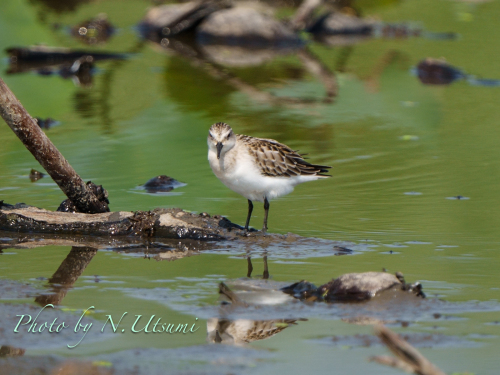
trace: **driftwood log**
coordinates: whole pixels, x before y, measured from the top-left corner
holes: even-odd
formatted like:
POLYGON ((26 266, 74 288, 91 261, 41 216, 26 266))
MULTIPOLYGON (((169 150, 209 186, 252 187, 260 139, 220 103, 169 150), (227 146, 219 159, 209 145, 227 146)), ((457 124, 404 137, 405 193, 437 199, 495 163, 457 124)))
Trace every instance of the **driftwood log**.
POLYGON ((74 204, 79 212, 94 213, 100 213, 109 211, 107 205, 100 202, 77 173, 41 129, 33 118, 29 114, 2 79, 0 77, 0 114, 7 124, 57 184, 63 192, 74 204))
POLYGON ((94 214, 55 212, 24 205, 4 205, 0 200, 0 230, 28 233, 111 236, 139 236, 182 239, 183 238, 210 240, 224 239, 231 228, 239 228, 228 220, 218 215, 211 217, 207 214, 192 214, 179 209, 157 209, 150 211, 125 212, 125 211, 94 214))

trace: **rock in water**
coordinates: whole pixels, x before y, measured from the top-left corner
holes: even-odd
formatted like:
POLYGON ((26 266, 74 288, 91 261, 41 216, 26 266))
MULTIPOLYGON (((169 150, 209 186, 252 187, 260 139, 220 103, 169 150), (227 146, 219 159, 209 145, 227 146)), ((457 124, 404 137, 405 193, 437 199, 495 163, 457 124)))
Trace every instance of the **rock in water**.
POLYGON ((143 186, 148 193, 167 192, 171 191, 175 188, 185 186, 185 184, 165 175, 161 175, 151 179, 146 182, 143 186))
POLYGON ((303 45, 302 40, 289 28, 272 17, 264 14, 250 7, 239 6, 234 8, 219 11, 214 13, 209 16, 201 23, 197 29, 197 40, 201 45, 210 44, 235 45, 247 47, 262 48, 268 48, 273 47, 284 48, 297 47, 303 45))

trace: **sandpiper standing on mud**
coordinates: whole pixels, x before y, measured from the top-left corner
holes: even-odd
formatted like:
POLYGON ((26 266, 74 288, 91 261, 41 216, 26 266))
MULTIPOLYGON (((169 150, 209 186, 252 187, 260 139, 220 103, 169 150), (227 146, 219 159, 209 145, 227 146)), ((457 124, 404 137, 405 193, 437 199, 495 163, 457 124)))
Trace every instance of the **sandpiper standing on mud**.
POLYGON ((269 207, 269 200, 291 193, 296 185, 305 182, 330 177, 324 174, 328 172, 329 166, 316 165, 306 162, 301 155, 287 146, 271 139, 256 138, 244 135, 234 134, 230 126, 224 123, 220 122, 212 125, 207 138, 208 148, 208 159, 213 172, 221 181, 224 185, 248 199, 248 214, 245 227, 247 232, 253 208, 253 201, 264 202, 265 215, 262 232, 266 233, 269 207))

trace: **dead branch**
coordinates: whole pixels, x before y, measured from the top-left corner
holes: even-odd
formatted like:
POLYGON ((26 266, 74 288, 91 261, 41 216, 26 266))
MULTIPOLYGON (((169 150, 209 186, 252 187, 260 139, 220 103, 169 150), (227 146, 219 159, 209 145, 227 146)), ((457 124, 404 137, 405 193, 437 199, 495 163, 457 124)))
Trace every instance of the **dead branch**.
POLYGON ((1 78, 0 79, 0 114, 7 124, 57 184, 68 198, 72 201, 80 212, 91 213, 100 213, 109 211, 109 208, 98 200, 96 196, 88 189, 85 183, 67 161, 45 134, 26 110, 1 78))
POLYGON ((403 370, 410 373, 414 373, 418 375, 447 375, 435 366, 416 349, 389 329, 382 325, 375 326, 375 333, 382 341, 393 353, 398 358, 394 358, 385 356, 378 356, 370 358, 369 360, 382 364, 403 370))

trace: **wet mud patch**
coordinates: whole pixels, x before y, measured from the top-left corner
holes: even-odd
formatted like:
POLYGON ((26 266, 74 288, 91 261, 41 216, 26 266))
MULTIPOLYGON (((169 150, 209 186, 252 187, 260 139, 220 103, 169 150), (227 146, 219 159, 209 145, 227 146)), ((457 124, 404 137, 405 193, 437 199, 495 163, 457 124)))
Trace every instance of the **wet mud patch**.
POLYGON ((441 320, 461 322, 464 318, 459 315, 466 313, 476 313, 500 311, 500 303, 493 301, 480 302, 476 301, 460 302, 450 302, 432 297, 423 299, 401 290, 387 290, 368 301, 360 302, 302 302, 280 291, 284 287, 291 283, 260 279, 254 280, 246 278, 226 281, 231 289, 244 304, 228 304, 226 299, 220 297, 218 291, 220 278, 213 277, 196 280, 183 280, 183 285, 179 286, 169 284, 168 288, 139 289, 127 288, 116 288, 124 293, 135 298, 155 301, 177 311, 202 319, 221 317, 228 319, 248 319, 257 320, 314 318, 328 320, 341 320, 355 324, 364 324, 414 322, 437 322, 441 320))
MULTIPOLYGON (((74 360, 69 360, 62 357, 50 356, 23 356, 21 357, 14 357, 0 358, 0 365, 5 374, 14 375, 23 375, 27 374, 34 375, 59 374, 84 375, 109 375, 114 374, 113 370, 106 367, 107 363, 102 363, 74 360)), ((130 371, 120 373, 124 375, 131 375, 136 373, 130 371)))
POLYGON ((183 374, 195 374, 199 373, 206 374, 237 373, 262 373, 266 368, 265 361, 274 358, 270 352, 225 345, 201 345, 196 346, 164 350, 165 349, 141 349, 125 351, 96 357, 96 360, 103 360, 113 362, 113 369, 118 373, 132 369, 136 370, 138 374, 164 375, 167 365, 170 373, 183 374))
MULTIPOLYGON (((42 310, 42 306, 27 304, 14 304, 2 303, 0 306, 0 346, 6 345, 18 348, 37 350, 44 350, 52 348, 62 348, 67 349, 67 345, 74 346, 85 335, 82 328, 76 334, 74 330, 78 323, 84 311, 80 311, 72 313, 63 311, 61 309, 48 307, 42 310), (55 332, 49 333, 49 326, 54 322, 51 331, 56 331, 58 326, 64 322, 67 328, 61 328, 59 332, 55 332), (25 315, 22 319, 22 323, 26 323, 31 318, 30 324, 21 324, 17 327, 18 332, 14 332, 21 318, 19 315, 25 315), (35 332, 29 331, 32 322, 36 322, 32 329, 35 332), (40 328, 46 323, 48 327, 40 328), (38 331, 42 328, 42 333, 38 331), (37 319, 34 318, 39 314, 37 319)), ((93 327, 87 331, 82 343, 86 344, 111 338, 112 334, 99 332, 102 323, 85 314, 80 323, 83 324, 88 324, 92 323, 93 327)))
MULTIPOLYGON (((136 255, 149 255, 158 260, 172 260, 203 253, 228 255, 240 258, 249 256, 256 257, 266 256, 270 259, 283 260, 290 260, 343 255, 356 255, 369 251, 373 251, 377 245, 303 237, 292 233, 263 235, 259 232, 252 232, 247 235, 237 227, 225 232, 226 240, 215 240, 180 238, 159 238, 128 236, 100 236, 61 234, 28 234, 4 231, 0 231, 0 251, 11 248, 30 249, 46 246, 85 246, 105 250, 111 250, 136 255)), ((198 222, 205 220, 204 214, 199 214, 198 222)), ((195 220, 194 225, 202 226, 195 220)), ((221 222, 227 221, 221 218, 221 222)))
POLYGON ((10 375, 41 374, 104 375, 113 374, 134 375, 164 375, 168 367, 168 373, 183 374, 228 374, 232 373, 245 374, 261 373, 261 371, 266 370, 266 362, 272 360, 273 356, 270 352, 226 345, 201 345, 196 346, 172 349, 137 349, 108 354, 87 358, 83 361, 56 356, 28 356, 4 358, 0 358, 0 367, 10 375))
POLYGON ((8 300, 21 299, 32 298, 45 291, 42 288, 38 288, 34 285, 30 283, 23 283, 17 282, 12 280, 0 279, 0 300, 8 300))
POLYGON ((302 237, 292 233, 282 235, 278 234, 263 236, 248 237, 243 240, 236 238, 231 241, 218 242, 213 250, 207 250, 203 252, 215 254, 225 253, 237 257, 245 257, 250 256, 255 257, 266 256, 270 259, 290 260, 297 259, 304 259, 316 257, 324 257, 340 255, 355 255, 374 250, 372 245, 342 241, 334 241, 316 238, 312 238, 302 237))
MULTIPOLYGON (((432 334, 416 332, 411 332, 407 333, 399 333, 399 336, 413 346, 419 348, 471 348, 483 346, 480 342, 474 341, 474 338, 469 336, 463 337, 454 336, 439 334, 432 334)), ((377 346, 385 346, 376 335, 360 334, 355 335, 350 335, 326 337, 320 339, 310 340, 312 342, 336 347, 352 349, 355 348, 365 348, 377 346)))

